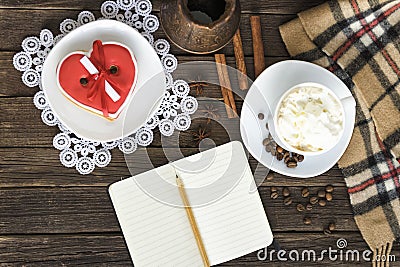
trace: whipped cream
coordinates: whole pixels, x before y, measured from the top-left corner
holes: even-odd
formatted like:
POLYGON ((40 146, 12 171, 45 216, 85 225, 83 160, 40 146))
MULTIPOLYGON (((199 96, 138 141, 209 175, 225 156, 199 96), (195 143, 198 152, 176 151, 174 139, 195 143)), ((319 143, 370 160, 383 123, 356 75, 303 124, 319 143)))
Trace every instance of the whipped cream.
POLYGON ((291 146, 299 150, 309 152, 315 152, 328 149, 338 142, 344 127, 343 118, 343 113, 341 103, 326 89, 314 86, 295 87, 281 102, 277 116, 277 123, 281 137, 291 146))

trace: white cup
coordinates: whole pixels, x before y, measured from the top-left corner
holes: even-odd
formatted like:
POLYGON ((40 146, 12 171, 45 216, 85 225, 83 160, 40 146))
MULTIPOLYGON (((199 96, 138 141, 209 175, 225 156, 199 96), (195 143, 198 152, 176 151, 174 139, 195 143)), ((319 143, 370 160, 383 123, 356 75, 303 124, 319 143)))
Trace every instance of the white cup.
POLYGON ((275 107, 272 111, 273 115, 274 116, 269 118, 268 124, 270 132, 277 144, 286 150, 297 153, 303 155, 317 155, 322 154, 327 152, 337 145, 343 135, 345 122, 344 109, 342 103, 336 94, 332 90, 325 86, 321 84, 312 82, 308 82, 295 85, 286 91, 279 99, 274 106, 275 107), (336 100, 340 107, 342 116, 342 123, 343 127, 337 139, 330 146, 318 151, 304 151, 292 146, 287 142, 285 141, 279 128, 278 119, 279 112, 283 102, 289 94, 301 87, 314 87, 319 88, 327 92, 336 100))

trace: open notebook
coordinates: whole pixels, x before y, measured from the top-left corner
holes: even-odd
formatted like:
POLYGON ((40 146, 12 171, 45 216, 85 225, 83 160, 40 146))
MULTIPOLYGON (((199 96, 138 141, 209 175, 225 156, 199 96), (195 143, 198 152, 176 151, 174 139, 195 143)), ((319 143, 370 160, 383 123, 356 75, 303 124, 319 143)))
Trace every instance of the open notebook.
POLYGON ((176 173, 182 179, 211 265, 214 265, 234 259, 267 246, 271 244, 273 237, 258 191, 251 192, 252 184, 254 180, 241 142, 235 141, 163 166, 127 179, 115 183, 110 186, 109 192, 129 250, 135 266, 203 266, 203 262, 193 233, 176 184, 176 173))

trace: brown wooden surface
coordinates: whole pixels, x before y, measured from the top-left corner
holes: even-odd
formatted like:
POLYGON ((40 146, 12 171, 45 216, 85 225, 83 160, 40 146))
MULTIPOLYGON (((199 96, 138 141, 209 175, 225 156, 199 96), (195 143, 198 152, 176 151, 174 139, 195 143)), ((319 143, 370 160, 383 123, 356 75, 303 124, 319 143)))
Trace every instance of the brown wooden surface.
MULTIPOLYGON (((20 43, 26 36, 38 34, 42 28, 48 28, 57 33, 59 23, 66 17, 76 18, 80 10, 87 9, 97 14, 102 1, 61 0, 55 1, 46 0, 32 1, 0 0, 0 237, 0 266, 133 266, 130 259, 107 193, 108 185, 130 175, 124 156, 114 149, 112 163, 106 168, 95 170, 92 174, 85 176, 77 174, 76 170, 62 167, 58 159, 59 152, 52 147, 52 138, 57 132, 56 127, 47 127, 41 122, 40 113, 31 103, 36 90, 23 85, 20 79, 21 73, 12 68, 12 55, 20 50, 20 43)), ((345 238, 348 242, 348 249, 366 250, 367 246, 360 234, 354 221, 344 181, 340 171, 336 166, 324 174, 312 179, 296 179, 273 173, 273 180, 265 180, 259 189, 261 197, 276 239, 282 248, 288 251, 292 249, 314 249, 318 252, 331 247, 335 250, 337 238, 345 238), (317 207, 306 213, 300 213, 295 209, 295 203, 306 203, 300 195, 301 187, 308 186, 313 194, 328 184, 335 185, 334 200, 325 207, 317 207), (275 200, 270 199, 270 186, 289 187, 295 202, 289 206, 284 206, 282 196, 275 200), (329 236, 323 235, 322 230, 331 221, 335 221, 337 229, 329 236), (308 214, 312 220, 312 225, 302 224, 303 214, 308 214)), ((254 14, 261 15, 263 38, 267 66, 289 57, 279 36, 278 26, 294 17, 297 12, 321 4, 324 0, 261 0, 242 1, 242 11, 241 32, 246 64, 249 76, 254 79, 254 72, 249 17, 254 14)), ((225 130, 216 121, 207 126, 204 119, 194 120, 190 130, 179 134, 179 150, 173 141, 165 140, 166 149, 162 150, 160 134, 156 133, 154 143, 147 149, 142 148, 128 158, 130 165, 137 172, 147 171, 153 166, 160 166, 172 158, 165 155, 191 155, 198 151, 191 132, 206 125, 215 144, 223 144, 229 140, 225 130), (150 161, 144 159, 145 154, 149 155, 150 161)), ((257 260, 256 252, 222 265, 227 266, 319 266, 323 265, 368 266, 366 262, 355 262, 331 261, 327 258, 321 262, 290 262, 257 260)), ((203 56, 189 55, 172 45, 171 51, 177 55, 180 62, 189 62, 195 60, 214 60, 213 55, 203 56)), ((203 96, 216 100, 223 100, 219 86, 205 87, 203 96)), ((233 129, 235 137, 239 136, 239 120, 222 117, 221 121, 233 129)), ((233 47, 230 43, 220 52, 226 54, 228 65, 235 67, 233 47)), ((162 0, 155 0, 153 5, 157 15, 162 0)), ((394 246, 393 252, 399 260, 400 247, 394 246)), ((250 156, 250 163, 253 170, 257 167, 257 162, 250 156)), ((243 101, 236 96, 236 102, 239 112, 243 101)), ((211 100, 200 100, 200 108, 204 107, 211 100)), ((160 29, 155 37, 166 37, 160 29)), ((400 266, 394 262, 391 266, 400 266)))

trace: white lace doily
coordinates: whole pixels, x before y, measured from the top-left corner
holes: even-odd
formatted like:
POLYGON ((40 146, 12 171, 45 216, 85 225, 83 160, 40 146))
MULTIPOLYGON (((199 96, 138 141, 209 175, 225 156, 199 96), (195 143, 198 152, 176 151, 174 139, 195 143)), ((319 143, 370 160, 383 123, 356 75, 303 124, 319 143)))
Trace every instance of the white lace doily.
POLYGON ((60 161, 66 167, 75 167, 80 174, 90 174, 96 167, 105 167, 111 162, 110 150, 117 148, 126 154, 135 152, 138 146, 148 146, 153 140, 153 130, 158 127, 161 133, 166 136, 171 136, 175 130, 183 131, 189 129, 191 122, 190 115, 197 111, 198 103, 194 97, 188 96, 190 89, 186 81, 173 79, 171 74, 177 67, 178 62, 175 56, 169 53, 170 45, 168 41, 164 39, 154 40, 153 34, 159 27, 158 17, 151 15, 152 5, 149 0, 117 0, 115 1, 105 1, 101 6, 102 17, 97 19, 116 19, 138 30, 148 41, 152 45, 159 56, 165 71, 167 88, 164 98, 158 111, 144 126, 131 136, 121 139, 103 143, 79 138, 57 119, 50 107, 41 87, 41 73, 43 64, 52 47, 67 34, 79 26, 96 20, 94 14, 88 11, 82 11, 76 20, 72 19, 65 19, 60 25, 60 34, 55 37, 49 29, 43 29, 38 37, 34 36, 25 38, 22 43, 23 51, 14 55, 13 60, 14 67, 22 73, 22 81, 29 87, 39 87, 39 91, 34 95, 34 105, 42 111, 41 117, 44 123, 49 126, 58 126, 61 132, 53 138, 53 146, 60 151, 60 161))

